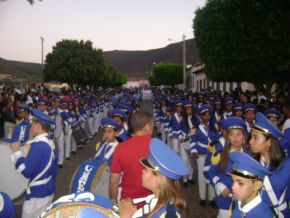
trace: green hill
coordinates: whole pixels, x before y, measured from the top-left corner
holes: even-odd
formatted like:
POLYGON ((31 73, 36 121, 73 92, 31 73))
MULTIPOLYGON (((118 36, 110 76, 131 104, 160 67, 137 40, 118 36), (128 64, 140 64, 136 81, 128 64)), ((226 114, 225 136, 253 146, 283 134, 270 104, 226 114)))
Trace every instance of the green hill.
POLYGON ((40 64, 26 62, 14 61, 6 60, 2 58, 0 58, 0 80, 13 80, 22 79, 35 82, 36 81, 42 81, 42 74, 43 66, 40 64))

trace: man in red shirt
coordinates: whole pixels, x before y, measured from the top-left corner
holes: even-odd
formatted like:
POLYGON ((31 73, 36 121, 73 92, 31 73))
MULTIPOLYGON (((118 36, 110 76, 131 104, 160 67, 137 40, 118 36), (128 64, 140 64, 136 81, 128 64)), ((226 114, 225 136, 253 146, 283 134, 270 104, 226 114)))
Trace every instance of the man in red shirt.
POLYGON ((121 180, 121 199, 125 199, 129 198, 133 199, 147 196, 153 193, 148 190, 142 187, 142 178, 141 180, 143 168, 139 163, 140 158, 145 157, 149 155, 149 147, 153 130, 153 119, 150 113, 143 111, 138 111, 133 113, 129 119, 129 126, 133 132, 133 136, 129 139, 119 144, 116 148, 113 157, 111 168, 110 182, 109 189, 111 199, 117 201, 118 189, 120 178, 121 180))

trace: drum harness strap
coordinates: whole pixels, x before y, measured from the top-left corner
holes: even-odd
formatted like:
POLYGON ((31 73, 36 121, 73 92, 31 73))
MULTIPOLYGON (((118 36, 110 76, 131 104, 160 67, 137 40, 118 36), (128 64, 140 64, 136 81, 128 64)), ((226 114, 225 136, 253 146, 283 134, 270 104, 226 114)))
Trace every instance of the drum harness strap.
POLYGON ((28 185, 27 188, 27 194, 31 194, 31 192, 30 188, 36 186, 46 184, 50 181, 52 177, 51 175, 45 179, 39 180, 49 169, 52 163, 54 156, 54 151, 53 153, 54 147, 53 141, 48 139, 47 137, 47 133, 36 136, 33 140, 27 142, 26 144, 30 144, 34 142, 43 141, 47 143, 51 149, 51 153, 50 158, 45 168, 37 175, 31 181, 28 185))
POLYGON ((264 189, 267 193, 272 203, 272 207, 274 210, 276 214, 279 218, 284 218, 284 215, 280 212, 287 208, 287 202, 282 203, 285 197, 286 191, 287 188, 284 189, 284 191, 281 196, 279 200, 277 198, 274 191, 268 176, 265 176, 264 181, 263 180, 264 189))

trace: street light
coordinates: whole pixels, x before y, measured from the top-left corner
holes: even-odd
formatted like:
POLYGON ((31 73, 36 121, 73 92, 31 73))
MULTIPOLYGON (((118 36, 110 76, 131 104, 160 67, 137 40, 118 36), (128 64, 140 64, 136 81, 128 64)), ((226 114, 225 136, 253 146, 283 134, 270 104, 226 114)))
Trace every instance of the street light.
POLYGON ((183 49, 183 88, 186 88, 186 52, 185 39, 185 35, 182 35, 182 45, 181 44, 181 43, 176 41, 176 40, 170 38, 167 40, 175 42, 176 42, 180 47, 181 45, 183 49))
POLYGON ((43 49, 44 39, 41 35, 40 37, 41 41, 41 54, 42 60, 41 58, 41 63, 43 66, 43 49))

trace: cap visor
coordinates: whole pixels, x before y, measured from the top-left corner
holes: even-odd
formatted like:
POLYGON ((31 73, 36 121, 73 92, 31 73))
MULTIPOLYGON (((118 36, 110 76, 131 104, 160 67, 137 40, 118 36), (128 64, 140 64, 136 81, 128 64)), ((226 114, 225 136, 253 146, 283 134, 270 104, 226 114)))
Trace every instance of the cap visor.
POLYGON ((142 166, 143 164, 143 166, 152 170, 154 170, 154 168, 149 162, 147 158, 141 158, 139 161, 142 166))

